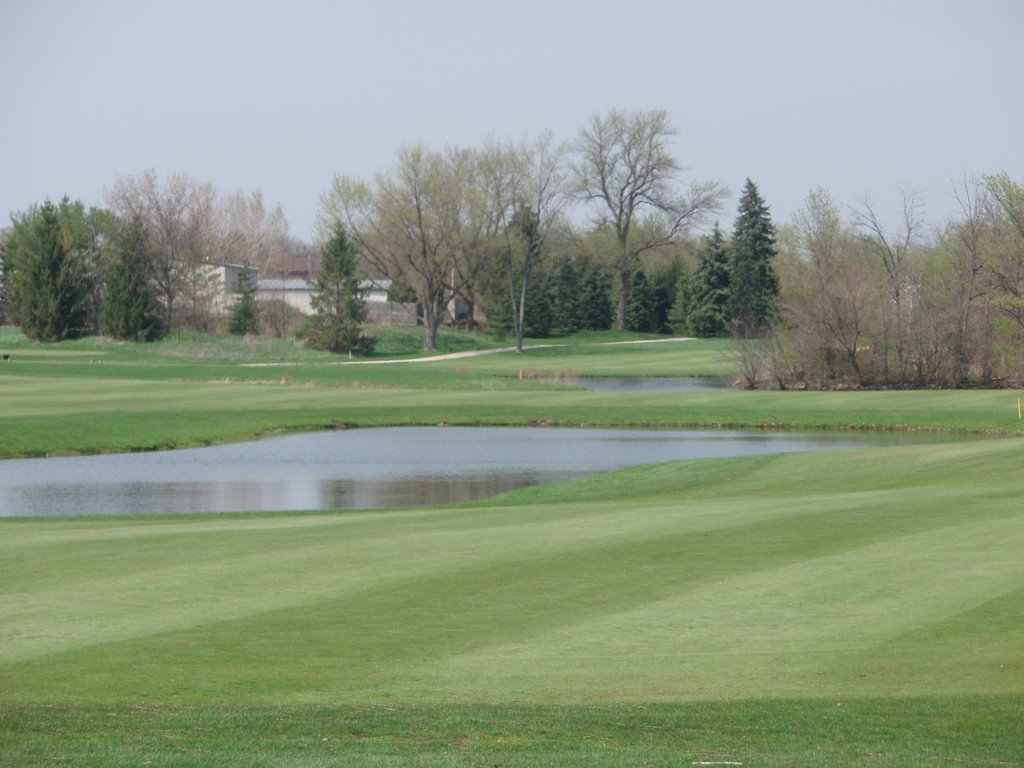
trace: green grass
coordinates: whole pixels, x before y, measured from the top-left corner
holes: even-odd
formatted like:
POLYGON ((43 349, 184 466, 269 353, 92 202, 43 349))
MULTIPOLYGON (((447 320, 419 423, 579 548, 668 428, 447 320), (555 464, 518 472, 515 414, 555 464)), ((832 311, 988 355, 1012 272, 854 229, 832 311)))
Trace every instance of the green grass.
POLYGON ((236 765, 305 767, 346 765, 375 767, 426 766, 578 767, 664 766, 737 763, 747 766, 1019 766, 1023 746, 1017 725, 1024 714, 1020 702, 1007 697, 987 696, 940 699, 884 699, 714 702, 631 705, 490 705, 249 707, 111 706, 79 708, 21 708, 8 714, 0 728, 0 765, 74 765, 83 768, 125 768, 148 765, 187 768, 236 765))
POLYGON ((503 425, 617 425, 679 427, 704 426, 854 429, 917 429, 1018 434, 1023 430, 1017 416, 1017 392, 1005 390, 876 392, 751 392, 735 391, 644 393, 601 393, 506 379, 486 388, 479 384, 415 387, 412 382, 386 387, 372 383, 337 387, 282 383, 225 383, 131 379, 95 379, 0 375, 0 457, 194 446, 241 439, 285 430, 410 424, 503 425))
MULTIPOLYGON (((589 334, 564 339, 566 346, 535 349, 522 356, 500 352, 473 358, 375 365, 354 364, 280 340, 249 340, 232 337, 181 336, 150 345, 87 339, 56 345, 32 344, 11 329, 1 329, 0 349, 10 350, 11 361, 0 363, 0 457, 139 450, 205 445, 289 430, 409 424, 510 425, 536 424, 829 429, 912 429, 1017 434, 1024 430, 1016 409, 1019 392, 1007 390, 828 392, 721 391, 600 394, 570 386, 575 377, 594 375, 693 375, 722 373, 729 365, 729 343, 722 340, 609 345, 604 342, 624 340, 621 334, 589 334)), ((458 350, 485 343, 479 338, 445 334, 447 349, 458 350)), ((409 343, 413 328, 392 331, 409 343)))
MULTIPOLYGON (((808 766, 1024 766, 1024 471, 1024 441, 1006 439, 817 454, 792 454, 652 465, 556 485, 525 488, 485 502, 435 509, 164 517, 0 520, 0 766, 406 766, 673 766, 706 763, 808 766)), ((728 371, 728 344, 720 341, 604 346, 600 342, 635 339, 609 333, 550 340, 567 346, 441 362, 351 366, 288 342, 183 335, 145 346, 90 339, 44 347, 0 328, 0 416, 0 456, 158 448, 240 439, 278 430, 378 424, 508 424, 709 425, 913 429, 1021 434, 1016 391, 595 393, 550 380, 589 375, 699 375, 728 371)), ((421 337, 403 329, 383 345, 395 355, 416 355, 421 337)), ((452 335, 444 351, 501 346, 496 340, 452 335)))
POLYGON ((641 343, 644 339, 638 335, 625 339, 612 337, 606 341, 588 334, 567 344, 560 339, 540 340, 522 355, 509 354, 491 355, 462 363, 462 367, 474 372, 517 377, 520 369, 527 378, 554 377, 568 379, 588 377, 728 377, 735 372, 735 363, 731 355, 731 341, 719 339, 679 342, 660 339, 652 343, 641 343))
MULTIPOLYGON (((174 356, 186 359, 201 359, 229 362, 276 359, 288 361, 325 361, 338 359, 337 355, 308 349, 295 339, 209 334, 190 331, 174 332, 155 342, 142 344, 122 341, 100 336, 94 336, 53 344, 37 343, 28 339, 17 328, 0 326, 0 352, 28 352, 38 355, 107 355, 139 360, 159 356, 174 356)), ((426 355, 423 349, 423 332, 422 328, 374 326, 372 333, 377 342, 373 358, 426 355)), ((502 346, 487 335, 440 329, 438 335, 438 352, 443 353, 502 346)))
MULTIPOLYGON (((551 380, 601 375, 664 376, 725 375, 731 368, 728 341, 718 340, 660 344, 608 344, 649 338, 641 334, 589 333, 541 341, 548 346, 529 350, 524 356, 511 353, 488 354, 484 357, 384 365, 370 364, 386 360, 415 360, 431 356, 422 351, 422 331, 415 328, 382 328, 374 331, 382 335, 375 356, 362 360, 308 350, 292 340, 177 334, 152 344, 126 343, 95 337, 57 344, 34 344, 12 329, 0 328, 0 351, 11 356, 10 362, 0 363, 0 377, 112 380, 177 382, 274 384, 310 387, 352 388, 357 387, 464 390, 531 389, 559 387, 551 380)), ((439 335, 437 355, 508 347, 482 335, 445 331, 439 335)))
POLYGON ((208 335, 192 333, 174 334, 158 342, 143 344, 93 337, 57 344, 35 344, 13 329, 0 327, 0 351, 12 356, 0 371, 5 375, 34 376, 58 375, 71 378, 174 380, 286 381, 329 386, 375 385, 382 386, 493 386, 494 379, 517 380, 521 370, 526 378, 597 376, 727 376, 732 372, 731 343, 726 340, 696 340, 684 343, 646 344, 620 343, 648 340, 651 335, 605 332, 536 340, 523 356, 507 352, 478 358, 405 365, 362 365, 358 363, 397 359, 412 360, 439 354, 508 349, 509 345, 483 335, 449 331, 440 332, 436 354, 422 351, 422 331, 415 328, 378 328, 378 346, 373 357, 351 360, 345 356, 308 350, 294 340, 208 335))
POLYGON ((928 765, 940 761, 1019 765, 1024 754, 1018 728, 1024 693, 1024 506, 1024 443, 1007 441, 660 464, 560 485, 524 489, 490 501, 453 508, 351 513, 3 522, 0 544, 0 732, 30 764, 58 745, 79 764, 129 764, 132 757, 200 765, 199 753, 252 758, 252 764, 330 765, 329 747, 352 764, 496 764, 668 764, 684 755, 731 754, 749 765, 928 765), (113 729, 97 737, 96 720, 113 729))

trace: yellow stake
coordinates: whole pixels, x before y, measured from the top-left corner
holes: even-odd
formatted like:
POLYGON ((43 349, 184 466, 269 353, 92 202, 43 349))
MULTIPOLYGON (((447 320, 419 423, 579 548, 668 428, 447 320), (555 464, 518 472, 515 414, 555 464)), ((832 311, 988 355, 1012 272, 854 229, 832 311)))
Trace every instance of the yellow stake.
POLYGON ((1022 416, 1022 404, 1020 396, 1018 399, 1018 419, 1021 420, 1022 416))

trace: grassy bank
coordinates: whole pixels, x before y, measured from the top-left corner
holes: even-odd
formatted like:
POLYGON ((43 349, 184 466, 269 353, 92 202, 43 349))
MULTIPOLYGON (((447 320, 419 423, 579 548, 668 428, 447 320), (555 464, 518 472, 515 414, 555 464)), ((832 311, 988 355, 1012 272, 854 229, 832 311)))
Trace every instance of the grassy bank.
POLYGON ((846 765, 1021 764, 1019 721, 1024 700, 1024 560, 1022 444, 1007 440, 827 454, 767 456, 654 465, 555 486, 527 488, 490 501, 456 508, 355 513, 3 522, 1 542, 0 731, 12 766, 63 756, 76 765, 127 765, 138 759, 173 765, 484 764, 679 764, 726 754, 747 765, 846 765))
MULTIPOLYGON (((287 430, 408 424, 511 425, 532 424, 690 427, 694 426, 817 429, 919 429, 1018 434, 1024 431, 1017 410, 1019 392, 1007 390, 870 392, 746 392, 730 390, 696 392, 604 393, 586 391, 572 385, 581 377, 603 375, 720 375, 730 370, 729 343, 725 340, 649 343, 608 343, 643 340, 622 334, 582 334, 520 356, 502 351, 478 357, 388 364, 364 364, 302 349, 292 342, 214 337, 172 338, 151 346, 90 339, 56 345, 34 345, 7 328, 0 336, 0 349, 10 350, 11 360, 0 364, 0 457, 187 447, 236 440, 287 430)), ((481 337, 446 335, 445 350, 458 351, 496 344, 481 337)), ((407 330, 397 333, 393 347, 412 346, 407 330)))
POLYGON ((279 431, 347 426, 426 425, 524 425, 528 424, 687 427, 692 426, 815 429, 917 429, 1019 434, 1024 428, 1017 415, 1017 392, 1005 390, 900 392, 749 392, 735 391, 644 393, 598 393, 563 387, 547 389, 507 382, 499 388, 325 387, 283 384, 236 384, 0 376, 0 457, 184 447, 244 439, 279 431))

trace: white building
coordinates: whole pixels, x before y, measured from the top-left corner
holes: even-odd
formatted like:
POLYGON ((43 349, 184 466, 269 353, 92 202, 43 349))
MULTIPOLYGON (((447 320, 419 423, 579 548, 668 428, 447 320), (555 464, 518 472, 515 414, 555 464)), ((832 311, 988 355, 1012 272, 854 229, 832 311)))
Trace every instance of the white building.
MULTIPOLYGON (((282 279, 258 279, 257 299, 262 300, 279 299, 304 314, 312 314, 311 298, 315 290, 315 283, 303 278, 286 278, 282 279)), ((361 280, 360 287, 367 305, 387 302, 391 280, 361 280)))
MULTIPOLYGON (((201 278, 209 287, 209 294, 210 308, 214 316, 223 316, 235 302, 240 291, 243 275, 247 275, 255 284, 258 278, 258 270, 254 267, 236 264, 222 263, 207 263, 203 265, 201 278)), ((204 287, 203 293, 207 292, 204 287)))

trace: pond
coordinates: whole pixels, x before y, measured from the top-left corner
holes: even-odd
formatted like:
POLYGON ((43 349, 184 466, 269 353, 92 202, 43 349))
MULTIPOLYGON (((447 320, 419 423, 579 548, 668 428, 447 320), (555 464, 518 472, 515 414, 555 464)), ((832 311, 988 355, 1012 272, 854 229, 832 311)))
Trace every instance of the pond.
POLYGON ((175 451, 0 461, 0 516, 104 515, 390 507, 452 503, 487 497, 517 487, 568 479, 615 468, 677 459, 889 445, 943 438, 889 433, 770 433, 764 432, 543 428, 394 427, 299 434, 228 445, 175 451))
POLYGON ((578 386, 595 391, 610 392, 650 392, 719 390, 730 386, 730 380, 726 378, 698 377, 586 377, 572 382, 578 386))

